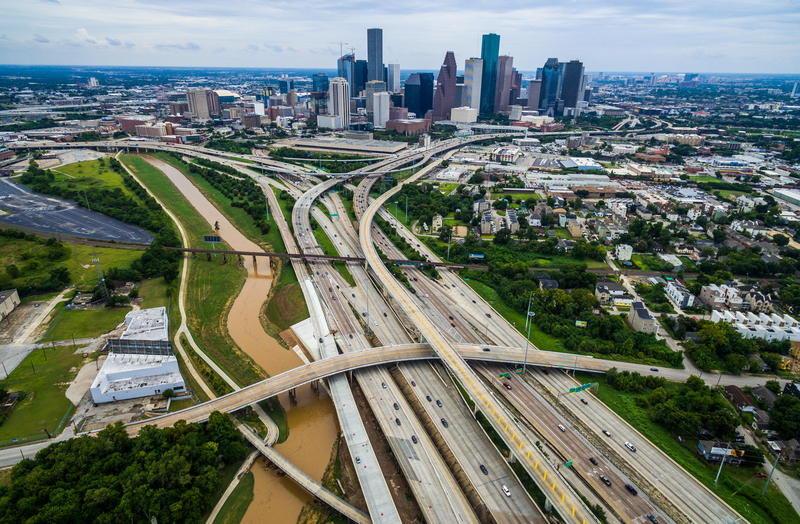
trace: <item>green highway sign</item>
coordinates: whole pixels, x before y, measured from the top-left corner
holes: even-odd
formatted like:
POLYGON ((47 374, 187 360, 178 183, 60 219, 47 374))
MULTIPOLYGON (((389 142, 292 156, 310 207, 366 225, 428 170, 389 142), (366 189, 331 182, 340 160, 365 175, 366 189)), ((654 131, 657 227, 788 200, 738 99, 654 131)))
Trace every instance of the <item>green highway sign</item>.
POLYGON ((565 467, 571 467, 573 465, 573 461, 569 461, 565 463, 565 467))
POLYGON ((333 217, 338 217, 339 215, 338 213, 334 213, 329 216, 333 217))
POLYGON ((592 385, 591 383, 587 383, 575 388, 570 388, 569 393, 573 393, 582 391, 590 388, 592 385))
POLYGON ((501 373, 500 375, 499 373, 499 378, 510 378, 510 377, 509 373, 501 373))

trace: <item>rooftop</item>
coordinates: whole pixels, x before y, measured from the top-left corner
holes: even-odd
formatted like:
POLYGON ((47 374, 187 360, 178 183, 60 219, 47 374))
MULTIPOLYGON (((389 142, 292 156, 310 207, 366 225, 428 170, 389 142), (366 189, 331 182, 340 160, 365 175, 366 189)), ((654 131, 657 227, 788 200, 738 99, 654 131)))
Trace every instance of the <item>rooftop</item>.
POLYGON ((160 307, 133 311, 129 312, 125 317, 125 321, 127 328, 120 338, 126 340, 168 340, 166 307, 160 307))

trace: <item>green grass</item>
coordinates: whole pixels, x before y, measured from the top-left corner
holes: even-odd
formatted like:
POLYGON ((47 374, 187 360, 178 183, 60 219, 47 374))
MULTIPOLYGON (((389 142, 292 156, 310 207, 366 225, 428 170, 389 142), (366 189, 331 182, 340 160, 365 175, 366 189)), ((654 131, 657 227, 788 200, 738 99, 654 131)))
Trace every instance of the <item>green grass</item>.
POLYGON ((91 358, 85 360, 82 354, 75 354, 74 346, 58 346, 54 349, 34 350, 2 383, 4 388, 10 391, 26 391, 27 397, 16 405, 0 429, 0 445, 11 445, 10 439, 17 438, 20 443, 24 443, 23 439, 34 440, 45 437, 44 426, 54 435, 62 420, 74 407, 65 394, 69 383, 74 379, 82 365, 91 361, 91 358))
POLYGON ((206 511, 198 522, 205 523, 216 505, 227 488, 236 476, 236 474, 243 463, 243 461, 226 464, 222 469, 218 471, 220 479, 219 483, 210 497, 211 503, 206 511))
MULTIPOLYGON (((313 232, 318 244, 322 247, 324 253, 330 256, 337 256, 338 253, 332 241, 328 236, 323 229, 316 228, 312 227, 313 232)), ((355 286, 355 282, 348 269, 347 269, 345 261, 336 261, 332 264, 342 276, 351 286, 355 286)))
POLYGON ((458 187, 458 184, 454 183, 441 183, 439 186, 439 191, 445 195, 449 195, 452 191, 458 187))
POLYGON ((121 189, 123 193, 135 200, 140 201, 123 183, 122 177, 108 167, 108 161, 104 160, 101 165, 100 160, 92 160, 70 164, 52 169, 55 176, 55 181, 62 185, 73 187, 77 189, 106 189, 113 190, 117 188, 121 189))
POLYGON ((191 398, 184 398, 178 400, 172 399, 170 405, 169 412, 174 412, 189 408, 195 404, 191 398))
MULTIPOLYGON (((522 333, 525 325, 525 316, 515 311, 503 301, 495 290, 484 284, 475 280, 470 280, 466 283, 485 300, 501 315, 519 331, 522 333)), ((541 350, 552 351, 563 351, 563 346, 559 340, 540 331, 536 325, 531 325, 530 340, 532 344, 541 350)))
MULTIPOLYGON (((70 273, 72 284, 80 286, 95 286, 98 281, 96 268, 93 262, 94 255, 90 246, 65 244, 65 255, 56 260, 50 260, 47 256, 48 247, 43 243, 33 240, 0 237, 0 267, 4 268, 13 263, 20 269, 20 275, 12 281, 14 286, 20 288, 27 285, 49 279, 50 271, 64 266, 70 273)), ((143 254, 143 250, 99 247, 94 249, 102 267, 107 269, 113 267, 126 268, 143 254)))
POLYGON ((641 269, 639 270, 669 273, 671 272, 672 266, 667 264, 655 256, 649 255, 643 255, 633 254, 631 260, 641 269))
POLYGON ((214 524, 237 524, 241 522, 246 512, 254 497, 253 486, 254 488, 254 477, 252 473, 248 471, 242 478, 221 509, 214 521, 214 524))
POLYGON ((310 316, 302 291, 293 268, 290 263, 283 262, 279 279, 273 283, 272 295, 266 307, 265 316, 270 325, 265 326, 266 330, 274 336, 296 323, 306 319, 310 316))
POLYGON ((590 381, 600 383, 599 396, 600 400, 634 427, 687 471, 719 496, 753 524, 770 524, 799 523, 800 519, 785 497, 772 484, 763 499, 759 495, 765 484, 765 479, 755 478, 756 470, 736 467, 724 467, 717 488, 713 484, 719 465, 707 464, 700 460, 695 453, 697 439, 686 438, 686 443, 680 444, 668 429, 650 420, 645 410, 636 405, 635 398, 641 395, 617 391, 606 385, 605 377, 584 373, 577 373, 577 378, 583 382, 590 381), (736 496, 732 495, 738 490, 736 496))
POLYGON ((720 194, 724 197, 727 198, 731 198, 735 199, 740 196, 745 194, 747 194, 741 191, 727 190, 719 190, 720 194))
POLYGON ((701 176, 689 176, 689 181, 692 182, 720 182, 721 180, 717 178, 712 176, 703 175, 701 176))
POLYGON ((97 337, 113 329, 123 322, 126 314, 131 311, 131 307, 115 307, 106 309, 63 311, 42 339, 42 342, 65 340, 84 338, 92 338, 97 337))
MULTIPOLYGON (((240 292, 248 273, 234 262, 223 265, 218 256, 209 262, 201 258, 191 260, 188 277, 186 304, 188 317, 187 324, 197 343, 229 376, 241 386, 248 385, 266 378, 266 373, 249 358, 236 344, 227 331, 227 315, 234 298, 240 292)), ((210 226, 169 179, 160 171, 138 156, 122 155, 121 159, 178 219, 189 234, 190 247, 203 247, 202 234, 213 234, 210 226)))
POLYGON ((169 301, 167 296, 168 286, 166 282, 162 277, 143 280, 139 289, 139 297, 143 299, 141 307, 144 309, 159 307, 166 307, 169 301))

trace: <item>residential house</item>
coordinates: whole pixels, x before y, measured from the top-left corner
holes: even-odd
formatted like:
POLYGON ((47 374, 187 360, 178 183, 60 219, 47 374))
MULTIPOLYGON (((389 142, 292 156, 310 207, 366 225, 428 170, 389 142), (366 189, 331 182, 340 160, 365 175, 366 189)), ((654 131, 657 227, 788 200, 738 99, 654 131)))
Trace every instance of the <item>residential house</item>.
POLYGON ((755 412, 755 406, 751 399, 749 398, 739 386, 731 385, 723 387, 732 404, 738 409, 742 411, 755 412))
POLYGON ((768 412, 764 410, 757 409, 754 415, 754 421, 752 426, 754 430, 764 431, 769 428, 770 416, 768 412))
POLYGON ((632 252, 632 246, 625 244, 620 244, 615 247, 614 255, 616 259, 622 261, 627 261, 631 260, 632 252))
POLYGON ((569 252, 574 246, 575 245, 575 241, 563 239, 559 239, 557 244, 556 247, 565 251, 565 252, 569 252))
POLYGON ((433 234, 438 234, 442 227, 443 223, 443 218, 441 215, 437 214, 432 219, 432 224, 431 229, 433 234))
POLYGON ((506 212, 507 213, 506 218, 508 226, 507 226, 510 230, 512 234, 518 233, 520 226, 516 211, 510 207, 506 212))
POLYGON ((777 395, 762 385, 759 385, 752 388, 752 394, 757 398, 764 400, 770 409, 773 407, 775 399, 777 398, 777 395))
POLYGON ((567 226, 568 231, 573 238, 581 238, 583 234, 583 230, 581 226, 577 220, 570 220, 567 226))
POLYGON ((547 290, 558 289, 558 283, 556 280, 549 278, 540 279, 539 284, 540 289, 547 290))
POLYGON ((684 285, 677 281, 674 280, 669 282, 665 289, 665 292, 669 299, 680 308, 692 307, 694 304, 694 296, 684 285))
POLYGON ((657 334, 659 330, 658 322, 651 316, 642 302, 633 302, 628 315, 628 321, 634 331, 657 334))

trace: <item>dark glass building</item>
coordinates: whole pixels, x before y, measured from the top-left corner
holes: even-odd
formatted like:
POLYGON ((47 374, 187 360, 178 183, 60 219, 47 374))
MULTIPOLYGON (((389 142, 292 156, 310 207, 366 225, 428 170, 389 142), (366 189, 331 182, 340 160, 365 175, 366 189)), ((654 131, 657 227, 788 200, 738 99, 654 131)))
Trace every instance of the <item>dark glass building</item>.
POLYGON ((368 67, 367 61, 363 60, 356 60, 354 68, 354 90, 351 96, 358 96, 366 87, 368 67))
POLYGON ((564 64, 562 85, 560 98, 564 101, 564 106, 571 108, 577 107, 577 102, 583 100, 584 96, 584 65, 578 60, 573 60, 564 64))
POLYGON ((365 81, 373 80, 384 81, 384 74, 382 34, 382 29, 378 28, 368 29, 367 55, 368 53, 368 77, 365 81))
POLYGON ((327 73, 315 73, 312 78, 312 92, 327 92, 329 87, 329 79, 327 73))
POLYGON ((480 114, 494 113, 494 107, 497 78, 497 69, 498 65, 500 36, 493 33, 483 35, 481 57, 483 61, 483 71, 481 85, 480 114))
POLYGON ((556 106, 556 101, 560 98, 561 92, 562 75, 563 69, 563 64, 559 63, 557 58, 549 58, 542 70, 541 86, 539 108, 543 110, 547 110, 556 106))
POLYGON ((417 118, 424 118, 426 113, 433 108, 433 88, 434 82, 433 73, 414 73, 409 76, 405 83, 405 107, 411 112, 415 113, 417 118))

